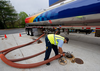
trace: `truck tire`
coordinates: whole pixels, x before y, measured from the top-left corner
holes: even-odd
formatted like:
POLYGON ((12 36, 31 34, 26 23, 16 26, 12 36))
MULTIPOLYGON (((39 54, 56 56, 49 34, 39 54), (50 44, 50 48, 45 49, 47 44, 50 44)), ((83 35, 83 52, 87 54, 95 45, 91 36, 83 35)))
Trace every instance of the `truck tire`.
POLYGON ((59 31, 55 34, 59 35, 60 33, 60 29, 57 30, 59 31))
POLYGON ((32 36, 33 36, 33 32, 32 29, 29 29, 29 35, 32 36))
POLYGON ((57 34, 58 36, 60 34, 60 30, 57 34))
POLYGON ((27 29, 25 30, 27 35, 29 35, 29 29, 27 29))

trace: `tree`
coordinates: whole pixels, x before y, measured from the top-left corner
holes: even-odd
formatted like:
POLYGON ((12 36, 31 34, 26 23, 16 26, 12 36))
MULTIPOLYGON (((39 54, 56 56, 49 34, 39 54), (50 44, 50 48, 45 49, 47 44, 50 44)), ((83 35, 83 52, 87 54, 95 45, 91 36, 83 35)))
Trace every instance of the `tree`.
POLYGON ((21 24, 24 28, 25 26, 25 18, 29 16, 24 12, 20 12, 19 14, 19 18, 21 22, 21 24))
POLYGON ((3 23, 2 23, 0 19, 0 29, 3 29, 4 27, 3 23))
MULTIPOLYGON (((7 26, 6 22, 11 22, 11 23, 14 28, 14 23, 13 23, 17 18, 17 14, 14 8, 10 3, 10 1, 0 0, 0 19, 3 27, 6 28, 7 28, 7 26)), ((1 27, 1 23, 0 25, 1 27)))

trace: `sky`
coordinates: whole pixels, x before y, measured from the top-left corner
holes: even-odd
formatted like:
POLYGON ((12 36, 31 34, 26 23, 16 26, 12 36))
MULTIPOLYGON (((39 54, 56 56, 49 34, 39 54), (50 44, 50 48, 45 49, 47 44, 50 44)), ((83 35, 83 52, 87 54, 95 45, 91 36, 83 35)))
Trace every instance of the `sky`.
MULTIPOLYGON (((55 5, 54 5, 50 7, 49 6, 49 0, 7 0, 11 2, 9 3, 13 4, 11 5, 14 6, 14 7, 18 14, 19 13, 23 11, 29 15, 30 16, 35 14, 33 13, 37 13, 43 11, 45 9, 51 8, 57 6, 61 4, 62 2, 55 5)), ((71 1, 74 1, 72 0, 66 0, 64 1, 63 2, 64 3, 71 1)))
POLYGON ((26 12, 28 15, 31 15, 40 11, 44 9, 50 8, 49 7, 49 0, 10 0, 10 4, 11 2, 12 6, 14 6, 14 7, 18 14, 19 13, 22 11, 26 12))

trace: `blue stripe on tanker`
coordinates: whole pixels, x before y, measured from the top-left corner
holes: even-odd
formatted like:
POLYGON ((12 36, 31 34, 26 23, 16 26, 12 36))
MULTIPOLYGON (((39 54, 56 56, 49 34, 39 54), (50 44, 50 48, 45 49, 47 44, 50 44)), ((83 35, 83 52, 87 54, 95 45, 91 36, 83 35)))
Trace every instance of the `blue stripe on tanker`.
POLYGON ((35 18, 34 22, 44 21, 49 20, 57 19, 70 17, 77 16, 85 15, 94 14, 100 13, 100 0, 77 0, 77 1, 67 4, 61 6, 56 8, 43 13, 35 18))

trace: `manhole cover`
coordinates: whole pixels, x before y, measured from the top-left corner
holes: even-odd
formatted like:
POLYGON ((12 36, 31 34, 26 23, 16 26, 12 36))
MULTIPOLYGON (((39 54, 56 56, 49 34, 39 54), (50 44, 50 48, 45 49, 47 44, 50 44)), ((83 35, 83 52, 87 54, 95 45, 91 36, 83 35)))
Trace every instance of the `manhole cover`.
POLYGON ((67 63, 67 60, 63 57, 58 60, 59 64, 64 65, 68 64, 67 63))
POLYGON ((82 59, 78 58, 75 58, 74 61, 78 64, 83 64, 84 63, 82 59))

